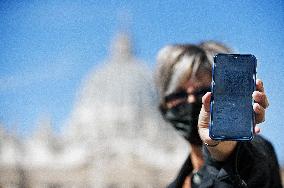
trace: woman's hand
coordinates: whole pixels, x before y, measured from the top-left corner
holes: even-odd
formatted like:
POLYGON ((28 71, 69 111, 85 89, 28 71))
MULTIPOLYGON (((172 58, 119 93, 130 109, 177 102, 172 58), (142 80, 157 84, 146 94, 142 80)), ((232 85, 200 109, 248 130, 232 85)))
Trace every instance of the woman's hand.
MULTIPOLYGON (((219 161, 222 161, 226 159, 234 150, 238 142, 234 141, 223 141, 221 142, 212 140, 209 136, 209 132, 210 112, 210 102, 211 92, 208 92, 203 96, 202 101, 203 104, 200 112, 198 124, 199 132, 200 137, 202 141, 208 145, 207 147, 209 151, 213 158, 219 161), (210 146, 214 146, 215 147, 210 147, 210 146)), ((258 79, 256 82, 256 91, 253 92, 252 97, 255 102, 253 106, 253 107, 255 114, 256 123, 258 124, 264 121, 265 119, 265 110, 269 105, 267 97, 264 91, 264 87, 262 81, 258 79)), ((261 129, 257 126, 255 126, 255 133, 259 133, 261 129)))
MULTIPOLYGON (((256 82, 256 91, 254 91, 252 95, 253 99, 255 102, 253 106, 254 112, 255 112, 255 116, 256 124, 257 124, 261 123, 265 121, 265 110, 269 105, 268 99, 264 91, 264 89, 263 82, 259 79, 257 79, 256 82)), ((255 133, 259 133, 260 131, 260 129, 258 125, 256 125, 255 128, 255 133)))

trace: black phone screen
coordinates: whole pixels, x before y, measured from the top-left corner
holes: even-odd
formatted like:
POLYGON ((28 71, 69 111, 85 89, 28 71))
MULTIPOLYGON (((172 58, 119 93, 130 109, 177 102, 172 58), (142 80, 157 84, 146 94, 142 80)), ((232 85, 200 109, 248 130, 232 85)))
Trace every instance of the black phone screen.
POLYGON ((256 59, 253 55, 229 54, 218 54, 214 59, 212 82, 211 112, 210 135, 211 139, 224 140, 248 140, 252 139, 253 134, 254 118, 252 94, 255 89, 256 59))

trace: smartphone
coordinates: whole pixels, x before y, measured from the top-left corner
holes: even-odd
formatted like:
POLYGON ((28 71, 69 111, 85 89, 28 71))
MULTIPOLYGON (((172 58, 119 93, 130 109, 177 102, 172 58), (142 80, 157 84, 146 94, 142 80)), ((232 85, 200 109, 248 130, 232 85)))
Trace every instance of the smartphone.
POLYGON ((251 140, 253 137, 255 121, 255 115, 253 109, 253 103, 252 94, 256 87, 256 71, 257 61, 254 55, 248 54, 217 54, 214 58, 214 62, 212 68, 212 77, 210 109, 210 115, 209 136, 214 140, 251 140))

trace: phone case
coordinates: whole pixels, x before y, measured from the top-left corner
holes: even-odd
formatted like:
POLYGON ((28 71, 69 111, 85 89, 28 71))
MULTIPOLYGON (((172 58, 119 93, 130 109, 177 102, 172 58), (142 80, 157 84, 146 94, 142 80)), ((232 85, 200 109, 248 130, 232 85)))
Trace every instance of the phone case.
POLYGON ((255 119, 253 108, 253 103, 252 94, 255 89, 256 79, 256 71, 257 61, 254 55, 248 54, 217 54, 214 58, 214 63, 212 67, 212 81, 211 90, 212 92, 210 104, 210 117, 209 136, 215 140, 250 140, 253 138, 255 119))

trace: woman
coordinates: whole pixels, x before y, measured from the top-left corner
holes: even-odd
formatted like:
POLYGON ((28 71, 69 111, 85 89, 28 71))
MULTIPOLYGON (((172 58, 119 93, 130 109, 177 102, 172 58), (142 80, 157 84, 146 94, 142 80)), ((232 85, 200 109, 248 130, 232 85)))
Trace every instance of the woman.
MULTIPOLYGON (((210 114, 210 94, 211 75, 213 56, 217 53, 231 53, 230 49, 219 43, 211 41, 202 43, 199 45, 170 45, 165 47, 159 51, 157 58, 158 65, 155 77, 160 96, 160 110, 165 120, 169 121, 175 128, 189 143, 191 150, 188 158, 182 167, 175 181, 170 184, 169 187, 281 187, 281 182, 279 172, 279 167, 273 147, 269 142, 260 136, 255 136, 252 142, 242 142, 230 141, 218 142, 210 139, 208 129, 210 114)), ((257 80, 256 85, 256 90, 252 96, 255 102, 253 108, 256 115, 256 123, 260 123, 264 121, 265 115, 265 110, 268 106, 268 101, 264 91, 262 80, 257 80)), ((260 130, 257 125, 254 131, 259 134, 260 130)))

